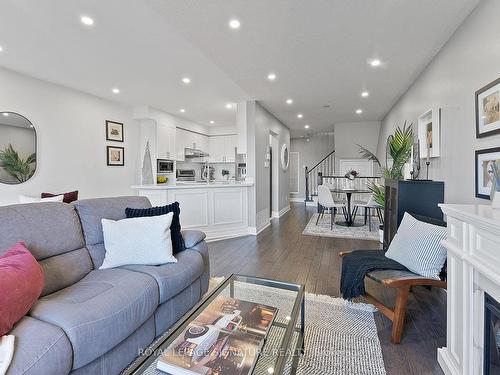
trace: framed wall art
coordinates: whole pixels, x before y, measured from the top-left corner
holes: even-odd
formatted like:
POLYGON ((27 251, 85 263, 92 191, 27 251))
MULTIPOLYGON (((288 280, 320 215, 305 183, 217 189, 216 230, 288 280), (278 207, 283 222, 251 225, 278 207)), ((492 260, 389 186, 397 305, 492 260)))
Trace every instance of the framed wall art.
POLYGON ((434 109, 430 109, 418 117, 418 138, 420 146, 419 158, 431 158, 440 156, 440 147, 441 141, 440 137, 441 133, 440 125, 441 115, 441 110, 438 108, 434 109))
POLYGON ((107 165, 110 166, 124 166, 124 148, 122 147, 111 146, 107 146, 107 165))
POLYGON ((476 138, 480 138, 500 133, 500 105, 499 107, 500 99, 500 78, 478 90, 475 94, 476 130, 476 138))
POLYGON ((120 123, 112 121, 106 120, 106 141, 124 142, 124 127, 123 123, 120 123))
POLYGON ((475 189, 477 198, 490 199, 490 196, 493 183, 493 174, 492 165, 494 161, 500 162, 500 147, 478 150, 475 151, 475 189))

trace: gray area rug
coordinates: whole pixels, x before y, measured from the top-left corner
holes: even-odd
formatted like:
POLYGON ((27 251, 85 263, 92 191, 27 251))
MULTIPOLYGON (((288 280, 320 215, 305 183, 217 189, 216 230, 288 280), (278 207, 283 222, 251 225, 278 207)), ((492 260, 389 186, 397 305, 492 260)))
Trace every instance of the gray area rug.
MULTIPOLYGON (((378 229, 379 223, 377 218, 372 217, 372 226, 370 232, 368 228, 368 224, 366 225, 355 227, 348 227, 334 224, 332 230, 330 224, 330 214, 325 214, 323 218, 320 218, 318 225, 315 224, 319 213, 315 213, 310 219, 303 232, 304 235, 309 235, 327 237, 347 238, 351 239, 372 240, 379 240, 379 234, 378 229)), ((362 224, 364 223, 364 218, 357 217, 356 222, 362 224)), ((343 219, 343 215, 337 215, 336 221, 343 219)))
MULTIPOLYGON (((352 303, 339 298, 306 293, 305 320, 305 353, 300 357, 297 374, 304 375, 382 375, 386 374, 381 347, 373 314, 376 310, 372 305, 360 303, 352 303)), ((279 308, 276 320, 283 323, 287 322, 287 315, 294 301, 294 294, 282 291, 277 294, 274 288, 249 286, 243 283, 235 283, 234 297, 245 300, 269 305, 279 308)), ((276 358, 273 354, 267 354, 279 349, 285 330, 273 327, 269 332, 266 341, 265 349, 261 354, 254 370, 253 374, 269 375, 276 358)), ((146 375, 163 375, 164 373, 156 369, 155 363, 146 371, 146 375)), ((210 289, 214 288, 224 278, 211 278, 210 283, 210 289)), ((285 367, 286 373, 290 372, 292 361, 291 356, 285 367)), ((297 334, 292 344, 295 348, 297 334)))

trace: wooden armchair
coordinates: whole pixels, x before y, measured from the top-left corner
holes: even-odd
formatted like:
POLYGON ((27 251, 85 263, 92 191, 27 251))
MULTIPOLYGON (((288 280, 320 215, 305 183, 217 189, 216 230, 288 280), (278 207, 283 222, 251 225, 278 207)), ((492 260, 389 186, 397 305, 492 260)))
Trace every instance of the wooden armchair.
MULTIPOLYGON (((396 290, 396 299, 394 309, 388 307, 367 292, 364 296, 365 299, 377 307, 381 313, 393 322, 392 330, 391 341, 396 344, 400 343, 403 331, 407 301, 412 286, 426 286, 431 287, 433 286, 446 289, 446 281, 426 278, 414 273, 408 271, 392 270, 381 270, 377 271, 369 272, 366 276, 372 280, 385 286, 396 290)), ((352 251, 338 253, 341 258, 352 251)), ((442 271, 446 272, 445 267, 442 271)))

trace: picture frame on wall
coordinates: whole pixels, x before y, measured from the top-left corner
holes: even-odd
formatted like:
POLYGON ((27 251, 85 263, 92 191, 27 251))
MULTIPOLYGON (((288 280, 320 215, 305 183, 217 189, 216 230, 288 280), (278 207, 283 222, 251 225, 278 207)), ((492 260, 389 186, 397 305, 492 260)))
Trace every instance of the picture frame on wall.
POLYGON ((475 94, 476 129, 476 138, 480 138, 490 136, 496 134, 500 134, 500 78, 479 89, 475 94))
POLYGON ((107 166, 124 166, 124 147, 111 146, 107 146, 107 166))
POLYGON ((419 153, 420 158, 429 158, 440 157, 441 133, 441 108, 434 108, 426 111, 418 117, 418 127, 419 153))
POLYGON ((117 122, 108 120, 106 120, 106 140, 109 141, 120 142, 124 142, 124 124, 122 123, 117 122))
POLYGON ((500 147, 478 150, 475 151, 475 197, 485 199, 490 199, 490 195, 493 181, 493 177, 491 168, 494 161, 500 161, 500 147))

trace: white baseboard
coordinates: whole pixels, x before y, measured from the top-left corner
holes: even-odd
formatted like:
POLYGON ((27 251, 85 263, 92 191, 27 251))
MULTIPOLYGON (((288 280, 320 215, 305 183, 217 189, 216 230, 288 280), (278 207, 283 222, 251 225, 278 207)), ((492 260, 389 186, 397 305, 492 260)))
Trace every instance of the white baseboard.
POLYGON ((317 206, 317 202, 315 201, 308 201, 307 203, 306 201, 306 206, 313 206, 313 207, 317 206))
POLYGON ((453 375, 460 374, 459 370, 449 356, 448 350, 444 347, 443 348, 439 348, 437 349, 438 355, 437 354, 438 360, 438 362, 445 375, 453 375))
POLYGON ((278 219, 280 218, 289 211, 290 211, 290 207, 289 205, 283 208, 279 211, 272 211, 272 218, 276 218, 278 219))
POLYGON ((297 202, 304 203, 305 199, 306 198, 289 198, 289 202, 297 202))
POLYGON ((255 236, 259 234, 264 230, 270 226, 271 224, 270 220, 268 220, 267 223, 265 223, 258 228, 256 227, 249 227, 248 230, 248 234, 253 235, 255 236))

